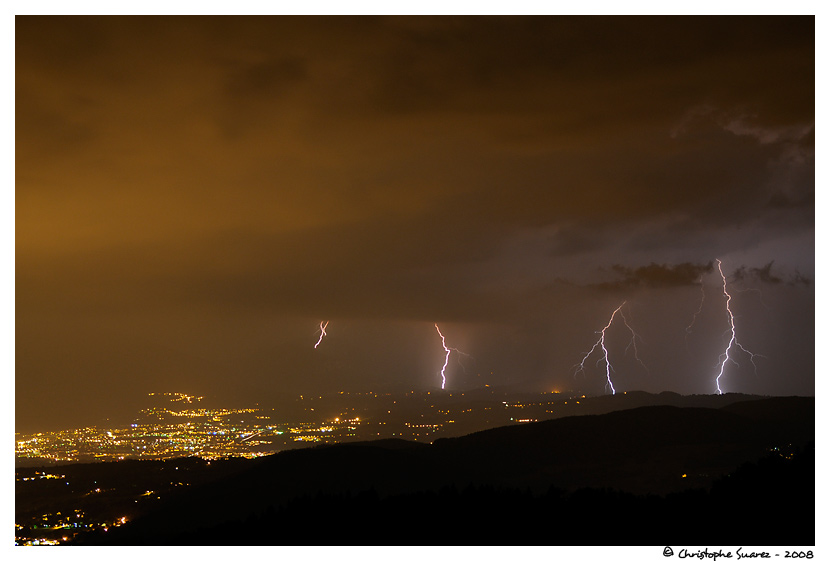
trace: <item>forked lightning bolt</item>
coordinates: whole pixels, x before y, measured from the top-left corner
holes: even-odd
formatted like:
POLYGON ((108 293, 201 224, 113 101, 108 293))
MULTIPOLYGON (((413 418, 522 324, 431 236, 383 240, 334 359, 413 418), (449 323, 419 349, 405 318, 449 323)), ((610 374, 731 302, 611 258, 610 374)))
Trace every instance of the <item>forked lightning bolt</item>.
MULTIPOLYGON (((441 388, 445 390, 446 378, 446 369, 448 365, 450 355, 452 351, 454 351, 459 354, 469 357, 470 355, 462 352, 455 348, 449 347, 446 345, 446 341, 436 322, 435 327, 442 341, 442 345, 446 353, 444 363, 440 371, 440 374, 442 378, 442 383, 441 388)), ((460 361, 459 357, 459 364, 464 368, 460 361)))
POLYGON ((726 308, 731 336, 725 351, 719 356, 719 372, 716 378, 716 385, 718 394, 723 394, 722 390, 720 386, 720 380, 724 373, 725 366, 728 360, 736 364, 738 363, 730 356, 730 351, 734 346, 737 347, 745 353, 749 355, 753 367, 757 369, 757 366, 754 361, 755 357, 764 355, 755 354, 749 351, 737 341, 734 315, 731 309, 730 305, 732 298, 728 290, 726 277, 722 270, 722 263, 718 258, 717 261, 718 270, 721 276, 722 280, 723 293, 726 299, 726 308))
MULTIPOLYGON (((649 371, 646 365, 640 358, 638 353, 638 349, 636 344, 636 340, 639 336, 628 323, 627 319, 622 310, 622 304, 619 309, 620 314, 627 329, 631 332, 632 336, 631 340, 625 351, 627 353, 629 348, 633 347, 634 351, 634 356, 636 360, 640 363, 647 372, 649 371)), ((623 305, 626 303, 624 301, 623 305)))
POLYGON ((320 336, 317 342, 314 346, 315 350, 317 348, 327 334, 326 333, 326 328, 329 322, 327 320, 325 323, 321 321, 320 323, 320 327, 318 331, 320 332, 320 336))
POLYGON ((599 346, 603 350, 603 356, 596 362, 598 364, 604 361, 606 366, 606 378, 607 382, 606 387, 610 387, 612 394, 617 393, 609 375, 614 370, 610 362, 608 351, 605 344, 606 331, 612 324, 618 312, 623 319, 623 322, 632 334, 632 339, 628 347, 634 346, 635 357, 642 366, 648 370, 638 355, 636 344, 637 335, 628 323, 622 311, 622 307, 626 304, 625 300, 612 314, 606 326, 600 332, 600 337, 588 353, 585 354, 581 362, 575 366, 575 375, 582 370, 583 374, 585 370, 585 362, 599 346))

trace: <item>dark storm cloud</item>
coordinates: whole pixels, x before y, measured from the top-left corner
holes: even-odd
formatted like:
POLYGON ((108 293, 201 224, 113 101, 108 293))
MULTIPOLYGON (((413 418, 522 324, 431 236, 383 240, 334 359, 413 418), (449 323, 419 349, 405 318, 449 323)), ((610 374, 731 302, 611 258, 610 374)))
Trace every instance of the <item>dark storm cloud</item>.
MULTIPOLYGON (((811 105, 780 100, 769 80, 787 81, 791 95, 803 95, 805 80, 812 80, 812 42, 787 18, 688 19, 588 18, 229 18, 137 18, 81 18, 79 27, 93 39, 79 37, 52 19, 41 25, 21 17, 19 58, 41 70, 31 89, 66 85, 32 111, 73 117, 69 122, 100 139, 101 157, 136 154, 119 189, 127 196, 139 184, 171 183, 155 171, 176 167, 181 178, 165 187, 180 192, 237 189, 236 200, 263 208, 258 202, 297 210, 295 218, 316 213, 322 223, 337 217, 324 205, 341 203, 335 214, 349 213, 354 204, 386 198, 373 212, 387 212, 418 203, 425 212, 455 204, 459 229, 553 223, 571 218, 623 222, 669 212, 693 213, 703 221, 735 222, 757 213, 759 187, 770 201, 804 200, 810 182, 793 194, 779 185, 765 185, 764 166, 781 152, 780 141, 759 149, 717 121, 687 123, 681 134, 666 138, 685 113, 705 99, 726 109, 744 105, 718 91, 754 96, 748 131, 780 122, 780 111, 804 110, 792 123, 812 122, 811 105), (41 43, 47 33, 63 37, 72 74, 50 62, 41 43), (84 113, 69 104, 64 91, 98 104, 84 113), (211 124, 230 135, 226 142, 212 135, 211 124), (808 56, 782 58, 782 53, 802 49, 808 56), (746 60, 763 62, 769 66, 762 74, 746 60), (408 194, 391 198, 398 185, 408 194), (134 132, 126 138, 118 131, 126 126, 134 132)), ((782 163, 782 174, 813 169, 810 161, 782 163)), ((167 215, 198 212, 181 196, 167 215)), ((235 224, 256 224, 242 207, 235 224)), ((19 72, 18 87, 26 87, 30 73, 19 72)), ((21 129, 21 145, 34 136, 21 129)), ((19 160, 26 165, 30 153, 22 150, 19 160)))
MULTIPOLYGON (((802 49, 812 41, 796 18, 646 18, 481 17, 477 18, 399 18, 375 23, 388 26, 396 32, 382 58, 381 89, 392 103, 412 97, 422 104, 450 101, 463 105, 513 90, 517 109, 527 103, 545 103, 522 87, 569 86, 576 83, 588 85, 614 84, 620 91, 605 91, 607 98, 616 98, 635 79, 665 76, 664 80, 691 85, 689 92, 676 92, 673 98, 652 98, 652 116, 687 96, 691 98, 709 86, 724 91, 725 71, 740 71, 739 80, 752 80, 757 85, 763 84, 764 95, 799 96, 798 101, 812 101, 812 94, 801 89, 772 87, 776 74, 762 76, 746 72, 747 56, 753 62, 781 49, 802 49), (694 81, 682 76, 677 68, 695 69, 694 81), (470 91, 480 92, 473 100, 459 94, 470 91), (430 88, 421 96, 414 96, 413 88, 430 88)), ((792 68, 791 61, 778 61, 776 71, 787 66, 792 78, 800 81, 813 80, 808 59, 792 68)), ((582 103, 570 104, 579 114, 587 111, 602 112, 604 122, 621 118, 624 114, 601 107, 586 108, 582 103)), ((802 116, 811 118, 808 109, 802 116)))
POLYGON ((269 98, 280 95, 285 89, 305 79, 307 75, 304 62, 300 59, 294 58, 287 58, 254 64, 236 71, 230 80, 227 87, 228 95, 235 98, 239 97, 248 100, 264 97, 269 98))
MULTIPOLYGON (((562 255, 598 250, 629 224, 665 217, 690 225, 689 240, 709 226, 748 223, 764 213, 766 228, 788 219, 809 228, 812 222, 812 131, 812 110, 812 29, 809 18, 353 18, 18 18, 18 160, 20 177, 38 176, 19 188, 22 243, 39 245, 139 243, 168 236, 207 240, 216 232, 246 229, 275 233, 360 224, 387 215, 400 262, 421 251, 422 228, 440 233, 429 244, 465 244, 464 252, 482 253, 474 239, 490 240, 516 229, 577 221, 581 226, 559 230, 552 253, 562 255), (35 206, 41 221, 64 233, 60 237, 26 226, 35 206), (61 165, 55 156, 70 146, 74 160, 61 165), (396 228, 398 220, 418 227, 396 228), (41 205, 47 195, 55 205, 41 205)), ((659 243, 662 239, 646 233, 643 243, 659 243)))
POLYGON ((774 261, 770 261, 765 265, 761 267, 757 267, 741 266, 732 272, 731 278, 740 282, 758 282, 769 285, 778 285, 784 283, 790 286, 800 286, 805 287, 810 286, 812 280, 801 273, 797 270, 789 272, 785 271, 782 267, 774 267, 778 273, 773 273, 774 261))
POLYGON ((769 206, 775 208, 784 208, 803 207, 814 208, 815 204, 815 193, 812 191, 803 193, 802 195, 797 198, 783 192, 778 191, 771 194, 769 200, 769 206))
POLYGON ((653 288, 688 286, 694 284, 699 284, 703 275, 713 270, 713 262, 705 264, 683 263, 675 265, 652 263, 648 265, 634 269, 620 265, 614 265, 610 268, 622 278, 616 281, 599 283, 595 287, 606 290, 615 290, 628 289, 640 287, 653 288))
POLYGON ((594 227, 592 228, 581 227, 571 224, 558 229, 551 236, 551 255, 555 257, 558 256, 578 254, 601 248, 607 243, 605 236, 608 233, 599 228, 594 227))
POLYGON ((741 281, 745 279, 752 278, 756 279, 761 282, 769 284, 778 284, 782 282, 782 279, 771 273, 771 270, 774 262, 771 261, 761 268, 742 266, 735 270, 732 275, 735 280, 741 281))
POLYGON ((21 150, 25 152, 47 154, 54 158, 70 156, 90 143, 97 137, 94 128, 85 123, 76 121, 70 118, 64 113, 50 110, 44 107, 34 104, 27 106, 25 99, 30 95, 37 95, 26 92, 18 92, 24 95, 18 96, 24 99, 19 103, 15 124, 16 129, 20 131, 26 131, 17 146, 21 150))
POLYGON ((304 59, 297 57, 274 57, 263 60, 249 61, 234 61, 225 85, 226 101, 223 105, 223 112, 219 118, 224 131, 233 138, 244 133, 245 129, 252 126, 270 112, 275 101, 283 99, 290 93, 302 85, 307 80, 307 67, 304 59))
POLYGON ((794 286, 799 286, 808 287, 813 282, 808 278, 800 273, 801 272, 796 271, 793 278, 789 283, 794 286))

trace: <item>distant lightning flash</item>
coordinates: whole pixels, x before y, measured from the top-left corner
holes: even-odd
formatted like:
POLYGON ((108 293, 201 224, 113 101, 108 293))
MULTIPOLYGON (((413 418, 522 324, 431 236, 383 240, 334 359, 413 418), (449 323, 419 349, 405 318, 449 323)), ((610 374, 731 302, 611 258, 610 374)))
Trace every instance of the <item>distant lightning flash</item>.
POLYGON ((736 289, 737 291, 742 293, 745 292, 753 292, 758 294, 760 304, 766 309, 770 311, 770 307, 765 303, 763 298, 763 294, 761 290, 757 288, 747 288, 743 289, 736 289))
POLYGON ((459 349, 450 347, 450 350, 455 351, 457 355, 457 360, 458 364, 466 374, 466 367, 461 359, 461 355, 462 356, 475 360, 471 355, 459 350, 459 349))
POLYGON ((722 264, 720 260, 716 258, 719 273, 720 273, 722 280, 723 293, 726 298, 726 309, 731 333, 731 337, 726 349, 719 357, 720 366, 718 375, 716 378, 716 384, 718 395, 723 393, 719 383, 720 379, 724 374, 724 371, 727 361, 731 361, 736 364, 738 363, 730 356, 730 351, 734 345, 750 356, 750 361, 756 369, 757 367, 754 361, 755 357, 764 355, 755 354, 749 351, 737 341, 734 315, 730 307, 732 298, 728 290, 726 277, 722 270, 722 264))
POLYGON ((692 333, 692 329, 698 317, 702 312, 705 300, 705 290, 704 277, 705 276, 701 275, 698 280, 700 284, 701 293, 699 306, 697 310, 693 315, 692 320, 686 328, 686 332, 684 340, 687 352, 691 352, 689 350, 688 336, 692 333))
POLYGON ((436 322, 435 327, 438 333, 442 340, 442 345, 446 353, 445 360, 440 372, 442 379, 442 383, 441 388, 444 389, 446 382, 445 370, 448 364, 451 349, 446 346, 446 341, 436 322))
POLYGON ((694 314, 691 323, 687 326, 686 331, 687 335, 691 333, 693 325, 695 324, 697 318, 702 311, 704 303, 705 297, 705 293, 704 286, 703 277, 702 274, 699 280, 701 288, 701 293, 700 304, 698 310, 694 314))
MULTIPOLYGON (((446 376, 445 372, 448 365, 450 355, 452 351, 465 356, 470 357, 468 354, 458 350, 457 348, 449 347, 446 345, 446 341, 437 324, 438 323, 434 324, 437 331, 442 340, 442 345, 446 353, 444 363, 441 369, 440 374, 442 378, 442 383, 441 388, 445 389, 446 380, 446 376)), ((464 369, 464 367, 459 358, 459 363, 464 369)))
POLYGON ((632 339, 629 347, 633 346, 636 360, 648 370, 645 365, 639 357, 636 345, 636 339, 638 336, 628 322, 621 310, 626 303, 625 300, 612 314, 606 326, 600 332, 601 336, 588 353, 585 354, 581 362, 575 366, 575 375, 582 370, 584 374, 586 361, 598 347, 602 348, 603 356, 596 362, 598 364, 604 361, 606 366, 606 373, 607 387, 610 387, 612 394, 617 393, 609 375, 614 370, 609 359, 609 354, 605 344, 606 331, 612 324, 618 312, 623 319, 623 322, 632 334, 632 339))
POLYGON ((315 350, 317 348, 327 334, 326 333, 326 328, 329 322, 327 320, 325 323, 321 321, 320 323, 320 327, 318 331, 320 332, 320 336, 317 342, 314 346, 315 350))

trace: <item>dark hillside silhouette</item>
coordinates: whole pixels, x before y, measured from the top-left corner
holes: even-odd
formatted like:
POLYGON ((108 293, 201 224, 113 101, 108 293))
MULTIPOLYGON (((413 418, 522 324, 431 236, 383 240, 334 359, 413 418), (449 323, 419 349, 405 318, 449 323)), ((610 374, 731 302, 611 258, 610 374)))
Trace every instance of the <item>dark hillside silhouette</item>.
POLYGON ((710 543, 808 543, 813 535, 814 468, 811 458, 814 427, 805 422, 804 410, 813 411, 811 397, 757 401, 738 411, 659 406, 493 429, 428 445, 391 441, 325 446, 282 453, 259 462, 242 473, 192 489, 161 503, 154 512, 110 533, 105 543, 339 543, 344 544, 523 543, 528 544, 649 543, 653 540, 710 543), (661 531, 643 534, 645 526, 661 531), (771 532, 773 525, 787 532, 771 532))

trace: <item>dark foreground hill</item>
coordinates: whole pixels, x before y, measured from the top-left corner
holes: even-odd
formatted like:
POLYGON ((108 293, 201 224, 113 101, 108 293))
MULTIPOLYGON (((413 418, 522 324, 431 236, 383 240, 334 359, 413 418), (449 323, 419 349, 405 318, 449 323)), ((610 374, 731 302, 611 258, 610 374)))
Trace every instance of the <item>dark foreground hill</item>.
POLYGON ((396 441, 326 446, 280 453, 224 479, 193 488, 161 502, 154 511, 105 535, 87 536, 86 544, 365 544, 528 544, 549 545, 691 543, 710 544, 805 545, 814 543, 814 400, 810 398, 776 398, 732 404, 722 409, 650 407, 494 429, 457 438, 439 440, 430 445, 396 441))

